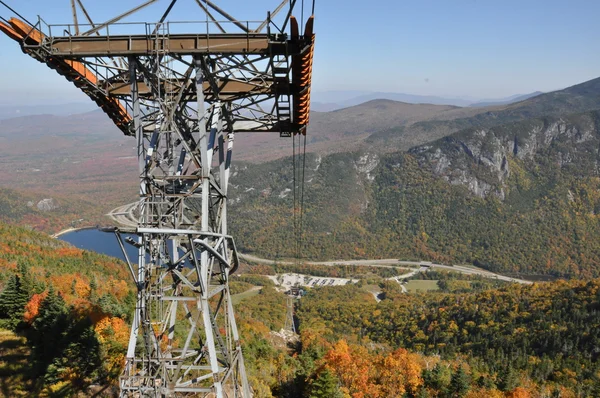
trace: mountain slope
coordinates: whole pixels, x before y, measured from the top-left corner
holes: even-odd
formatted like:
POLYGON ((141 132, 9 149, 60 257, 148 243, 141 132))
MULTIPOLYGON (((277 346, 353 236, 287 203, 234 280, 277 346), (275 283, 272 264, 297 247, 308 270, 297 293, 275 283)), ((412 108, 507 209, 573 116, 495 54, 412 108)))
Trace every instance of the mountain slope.
POLYGON ((3 187, 0 191, 0 222, 8 223, 23 226, 48 233, 55 233, 62 229, 73 226, 85 226, 101 224, 105 221, 99 204, 59 194, 41 194, 36 192, 11 190, 3 187))
POLYGON ((394 147, 401 149, 408 149, 405 145, 414 146, 423 144, 467 128, 475 127, 480 128, 491 127, 537 117, 550 116, 559 116, 579 112, 591 111, 600 108, 600 77, 559 91, 542 94, 524 101, 504 106, 484 108, 472 108, 482 110, 482 112, 465 117, 460 116, 451 120, 430 120, 418 122, 407 126, 401 126, 375 133, 368 138, 366 142, 380 149, 394 147))
MULTIPOLYGON (((590 281, 558 282, 519 286, 512 285, 475 294, 402 294, 397 283, 383 284, 383 300, 376 302, 354 285, 313 289, 299 302, 296 313, 301 327, 303 349, 328 341, 333 346, 324 358, 346 386, 355 387, 349 382, 362 370, 365 379, 373 377, 371 368, 377 363, 363 347, 374 347, 379 352, 384 347, 407 349, 446 360, 461 359, 469 363, 465 367, 435 362, 432 358, 421 358, 423 366, 421 388, 425 392, 411 396, 468 397, 536 397, 556 395, 597 397, 600 385, 597 345, 600 341, 599 319, 596 314, 600 306, 600 279, 590 281), (471 376, 461 378, 462 392, 450 394, 457 385, 456 371, 469 372, 471 376), (343 337, 345 342, 333 343, 343 337), (354 347, 348 351, 346 342, 354 347)), ((414 366, 414 357, 402 360, 404 369, 414 366)), ((393 375, 403 375, 399 368, 393 375)))
MULTIPOLYGON (((415 258, 449 262, 469 262, 499 272, 581 277, 600 275, 600 222, 600 179, 599 175, 600 111, 561 117, 546 117, 489 129, 469 129, 404 153, 400 152, 383 155, 371 152, 343 153, 308 158, 304 217, 304 257, 321 259, 370 257, 411 259, 415 258)), ((269 256, 291 256, 293 252, 292 185, 290 159, 263 164, 259 168, 241 167, 232 179, 231 227, 241 249, 269 256)))
POLYGON ((539 95, 544 93, 537 91, 532 93, 520 95, 516 95, 509 97, 501 99, 480 101, 475 103, 469 104, 470 107, 484 107, 502 105, 516 103, 539 95))

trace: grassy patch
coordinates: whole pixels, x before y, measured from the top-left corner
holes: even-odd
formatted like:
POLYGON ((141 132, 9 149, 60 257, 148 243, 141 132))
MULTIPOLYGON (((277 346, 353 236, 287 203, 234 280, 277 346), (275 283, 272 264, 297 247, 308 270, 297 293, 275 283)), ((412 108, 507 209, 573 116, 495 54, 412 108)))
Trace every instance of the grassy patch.
POLYGON ((367 284, 362 286, 362 289, 368 292, 373 294, 377 294, 381 292, 381 288, 377 285, 371 284, 367 284))
POLYGON ((439 290, 438 283, 437 285, 438 280, 409 280, 405 286, 409 292, 413 293, 419 291, 425 292, 426 291, 432 291, 439 290))
POLYGON ((23 397, 31 395, 28 391, 31 378, 29 377, 30 369, 29 357, 30 351, 26 344, 25 338, 15 335, 12 331, 0 330, 0 396, 11 397, 23 397))
POLYGON ((235 294, 231 296, 233 306, 238 304, 242 301, 251 297, 255 296, 259 294, 260 288, 255 287, 244 292, 243 293, 235 294))

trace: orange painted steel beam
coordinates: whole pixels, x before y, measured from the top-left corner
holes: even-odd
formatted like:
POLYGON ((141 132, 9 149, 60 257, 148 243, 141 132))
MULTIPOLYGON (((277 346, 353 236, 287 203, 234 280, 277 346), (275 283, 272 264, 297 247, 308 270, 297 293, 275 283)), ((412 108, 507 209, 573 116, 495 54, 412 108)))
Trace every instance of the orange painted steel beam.
MULTIPOLYGON (((300 131, 305 135, 307 130, 303 127, 308 126, 310 113, 310 95, 312 76, 312 71, 314 52, 314 42, 315 36, 313 32, 314 20, 314 16, 311 16, 306 23, 304 31, 304 37, 310 40, 308 46, 298 55, 292 56, 292 79, 295 89, 293 96, 294 117, 293 122, 300 127, 300 131)), ((296 18, 292 17, 290 20, 292 39, 299 36, 298 25, 296 18)))
POLYGON ((22 40, 23 36, 16 31, 9 25, 2 22, 0 22, 0 30, 13 40, 18 41, 22 40))
MULTIPOLYGON (((131 118, 124 106, 120 103, 118 99, 96 93, 92 96, 85 88, 93 87, 98 89, 98 80, 95 73, 89 69, 81 62, 74 60, 66 60, 54 56, 50 56, 43 60, 50 68, 54 69, 91 97, 124 133, 128 134, 127 126, 131 120, 131 118)), ((12 18, 8 21, 11 26, 0 22, 0 30, 12 39, 20 43, 24 51, 26 45, 40 45, 46 37, 40 31, 17 18, 12 18)))

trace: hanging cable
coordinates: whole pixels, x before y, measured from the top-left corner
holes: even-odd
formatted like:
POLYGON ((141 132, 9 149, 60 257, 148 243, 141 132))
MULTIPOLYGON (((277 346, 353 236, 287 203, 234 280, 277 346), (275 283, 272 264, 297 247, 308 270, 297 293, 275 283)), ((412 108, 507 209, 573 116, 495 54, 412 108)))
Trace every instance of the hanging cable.
POLYGON ((293 173, 293 205, 292 209, 293 213, 293 226, 294 244, 295 244, 293 252, 294 257, 297 259, 297 241, 298 237, 297 232, 297 216, 296 212, 297 204, 297 192, 296 169, 296 143, 295 134, 292 137, 293 157, 292 155, 293 173))
POLYGON ((292 136, 293 144, 293 154, 292 158, 293 172, 293 227, 294 243, 293 254, 296 264, 299 264, 303 257, 304 221, 304 201, 305 179, 306 157, 306 136, 297 133, 298 141, 296 143, 296 135, 292 136), (302 142, 302 135, 304 140, 302 144, 302 142))
POLYGON ((304 242, 304 225, 303 223, 304 205, 305 177, 306 159, 306 139, 307 141, 306 135, 303 135, 304 139, 303 145, 302 162, 301 190, 300 209, 300 223, 299 227, 300 231, 299 244, 299 256, 301 256, 304 245, 303 240, 304 242))

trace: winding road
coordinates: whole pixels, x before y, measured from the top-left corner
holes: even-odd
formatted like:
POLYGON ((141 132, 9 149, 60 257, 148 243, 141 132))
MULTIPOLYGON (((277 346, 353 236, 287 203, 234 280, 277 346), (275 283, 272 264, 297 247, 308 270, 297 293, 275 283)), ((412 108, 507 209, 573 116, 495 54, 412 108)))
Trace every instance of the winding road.
MULTIPOLYGON (((488 278, 524 284, 532 284, 533 282, 521 279, 509 277, 481 269, 458 265, 452 266, 427 262, 413 261, 404 261, 396 259, 378 259, 374 260, 346 260, 312 261, 305 264, 331 266, 336 265, 359 266, 367 266, 389 268, 394 268, 403 266, 420 266, 406 274, 392 278, 397 281, 409 278, 419 272, 423 272, 429 269, 437 269, 451 271, 469 275, 477 275, 488 278)), ((139 202, 135 202, 126 205, 120 206, 114 209, 107 214, 115 223, 124 226, 137 228, 137 219, 134 213, 139 202)), ((260 258, 252 255, 239 253, 239 256, 247 261, 258 262, 265 264, 295 264, 295 262, 289 261, 283 261, 260 258)))

